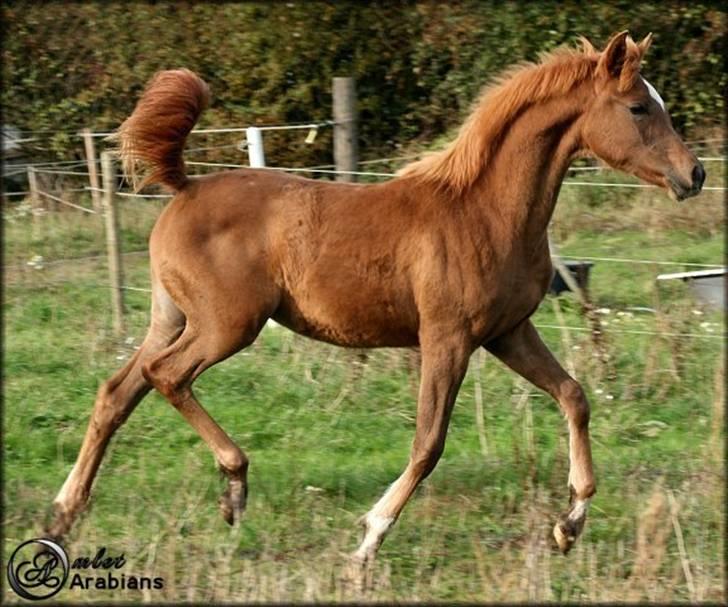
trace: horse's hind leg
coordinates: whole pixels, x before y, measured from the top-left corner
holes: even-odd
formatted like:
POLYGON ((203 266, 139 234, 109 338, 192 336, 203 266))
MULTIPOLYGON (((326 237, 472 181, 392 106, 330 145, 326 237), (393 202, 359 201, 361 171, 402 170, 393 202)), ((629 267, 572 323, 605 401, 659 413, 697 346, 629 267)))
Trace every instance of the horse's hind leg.
POLYGON ((142 365, 149 357, 163 349, 178 337, 184 325, 184 318, 162 290, 157 289, 153 297, 151 325, 143 344, 126 365, 100 386, 85 436, 75 464, 54 501, 55 511, 54 520, 46 530, 48 536, 59 539, 69 531, 75 519, 83 509, 88 500, 92 484, 110 440, 115 432, 128 417, 136 406, 152 387, 142 374, 142 365))
POLYGON ((583 528, 589 500, 596 491, 592 465, 592 460, 588 430, 590 412, 588 403, 580 385, 566 373, 544 344, 530 321, 526 321, 510 333, 486 344, 486 348, 511 368, 536 386, 544 390, 554 397, 568 420, 569 434, 569 453, 570 465, 568 482, 570 491, 570 509, 561 516, 554 529, 554 537, 561 551, 565 554, 570 550, 583 528))
POLYGON ((221 323, 220 319, 210 315, 203 318, 188 317, 187 326, 178 340, 144 365, 143 372, 148 381, 180 412, 211 449, 219 466, 229 479, 228 489, 220 499, 220 506, 223 517, 230 524, 237 522, 244 508, 247 494, 247 477, 248 459, 244 452, 235 444, 199 403, 192 392, 191 385, 204 370, 250 344, 257 336, 267 317, 262 315, 253 315, 248 323, 221 323), (233 326, 243 327, 239 330, 232 330, 233 326))

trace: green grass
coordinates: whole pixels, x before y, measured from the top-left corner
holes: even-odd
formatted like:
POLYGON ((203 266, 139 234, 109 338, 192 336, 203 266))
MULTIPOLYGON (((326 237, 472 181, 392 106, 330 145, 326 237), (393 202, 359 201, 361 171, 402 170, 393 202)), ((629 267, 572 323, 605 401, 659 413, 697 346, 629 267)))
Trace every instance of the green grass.
MULTIPOLYGON (((94 552, 99 545, 127 556, 126 574, 164 576, 166 588, 145 598, 156 601, 298 601, 302 600, 499 601, 724 601, 723 436, 723 350, 721 314, 700 308, 683 285, 657 288, 655 273, 682 269, 596 262, 590 292, 601 313, 616 380, 608 380, 586 332, 542 329, 543 338, 566 366, 574 368, 592 403, 592 438, 598 489, 583 538, 566 559, 551 550, 549 529, 567 503, 567 431, 556 405, 484 353, 476 353, 456 403, 444 456, 434 473, 420 488, 382 547, 370 590, 362 595, 339 579, 346 555, 356 547, 360 532, 354 524, 404 468, 414 430, 416 378, 409 372, 403 350, 372 350, 363 366, 353 353, 301 338, 281 329, 266 328, 254 346, 207 371, 195 385, 200 401, 250 457, 248 508, 237 536, 220 519, 215 502, 224 485, 207 448, 173 408, 155 393, 148 396, 117 435, 98 476, 90 507, 67 542, 71 556, 94 552), (692 333, 708 339, 636 334, 628 331, 692 333), (482 395, 484 436, 476 423, 476 397, 482 395), (681 554, 674 523, 680 527, 687 553, 681 554), (635 306, 654 307, 657 314, 630 310, 635 306), (669 495, 680 508, 671 515, 669 495), (693 587, 686 582, 684 565, 689 568, 693 587)), ((127 339, 113 340, 104 259, 82 264, 60 264, 8 273, 5 288, 4 445, 5 559, 19 542, 39 534, 53 499, 75 459, 98 385, 123 363, 143 337, 148 317, 148 294, 127 291, 127 339)), ((564 189, 552 230, 563 254, 717 263, 723 259, 721 224, 713 216, 720 203, 706 197, 682 208, 649 191, 625 197, 564 189)), ((103 253, 103 233, 96 234, 98 217, 43 217, 42 237, 28 241, 29 220, 18 216, 6 224, 6 263, 23 263, 37 253, 46 259, 103 253)), ((546 298, 533 319, 539 325, 586 326, 572 297, 546 298)), ((125 250, 141 249, 154 212, 123 209, 125 250)), ((140 592, 62 591, 59 600, 140 600, 140 592)), ((147 287, 147 261, 143 257, 125 257, 125 283, 147 287)))
MULTIPOLYGON (((35 256, 40 256, 46 261, 102 255, 106 253, 106 245, 103 218, 96 214, 89 214, 63 207, 58 211, 48 210, 33 220, 29 203, 9 203, 4 210, 4 263, 8 266, 23 266, 35 256)), ((148 235, 163 204, 159 199, 147 199, 123 198, 119 204, 120 226, 120 240, 123 252, 146 250, 148 235)), ((92 209, 90 197, 84 195, 72 200, 77 204, 92 209)))

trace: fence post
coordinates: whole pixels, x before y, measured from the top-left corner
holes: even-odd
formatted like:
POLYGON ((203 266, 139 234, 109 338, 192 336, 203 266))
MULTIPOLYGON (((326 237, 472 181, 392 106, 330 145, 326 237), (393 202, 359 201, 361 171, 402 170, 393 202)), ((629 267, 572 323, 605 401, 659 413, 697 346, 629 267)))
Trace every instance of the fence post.
POLYGON ((103 180, 103 198, 110 285, 114 334, 119 338, 124 332, 124 310, 122 285, 123 281, 120 248, 118 218, 116 202, 116 179, 113 156, 113 152, 101 152, 101 164, 103 180))
MULTIPOLYGON (((336 171, 356 171, 358 167, 358 132, 356 99, 355 80, 351 77, 333 77, 333 108, 334 130, 334 158, 336 171)), ((355 175, 336 175, 336 181, 356 181, 355 175)))
POLYGON ((93 138, 90 129, 86 128, 82 132, 89 176, 89 182, 91 189, 91 194, 93 205, 93 209, 99 214, 102 209, 101 193, 99 190, 99 182, 95 149, 93 138))
POLYGON ((266 167, 263 143, 262 132, 259 127, 248 127, 246 130, 247 145, 249 160, 249 164, 251 168, 266 167))
POLYGON ((40 197, 38 193, 37 176, 36 171, 34 167, 27 167, 27 176, 30 195, 31 209, 32 216, 33 235, 34 239, 39 237, 40 233, 40 223, 41 219, 40 214, 40 197))

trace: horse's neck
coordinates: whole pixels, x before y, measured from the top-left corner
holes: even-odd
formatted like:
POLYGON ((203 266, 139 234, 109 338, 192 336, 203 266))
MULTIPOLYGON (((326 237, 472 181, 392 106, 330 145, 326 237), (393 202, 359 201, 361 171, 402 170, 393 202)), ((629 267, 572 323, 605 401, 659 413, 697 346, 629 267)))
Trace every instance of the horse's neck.
POLYGON ((579 121, 584 103, 582 94, 575 90, 575 95, 556 99, 528 108, 509 128, 493 159, 474 186, 472 194, 477 207, 487 216, 482 219, 490 222, 497 221, 504 241, 525 244, 528 248, 546 244, 546 231, 553 212, 561 183, 571 161, 580 150, 579 121))

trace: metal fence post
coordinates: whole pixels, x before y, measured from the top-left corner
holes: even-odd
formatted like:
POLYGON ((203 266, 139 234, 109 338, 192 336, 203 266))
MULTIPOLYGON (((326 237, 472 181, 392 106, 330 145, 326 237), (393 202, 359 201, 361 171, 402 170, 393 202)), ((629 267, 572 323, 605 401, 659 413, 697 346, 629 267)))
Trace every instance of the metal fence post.
POLYGON ((263 143, 262 132, 259 127, 248 127, 246 130, 247 145, 249 160, 249 164, 251 168, 266 167, 263 143))

